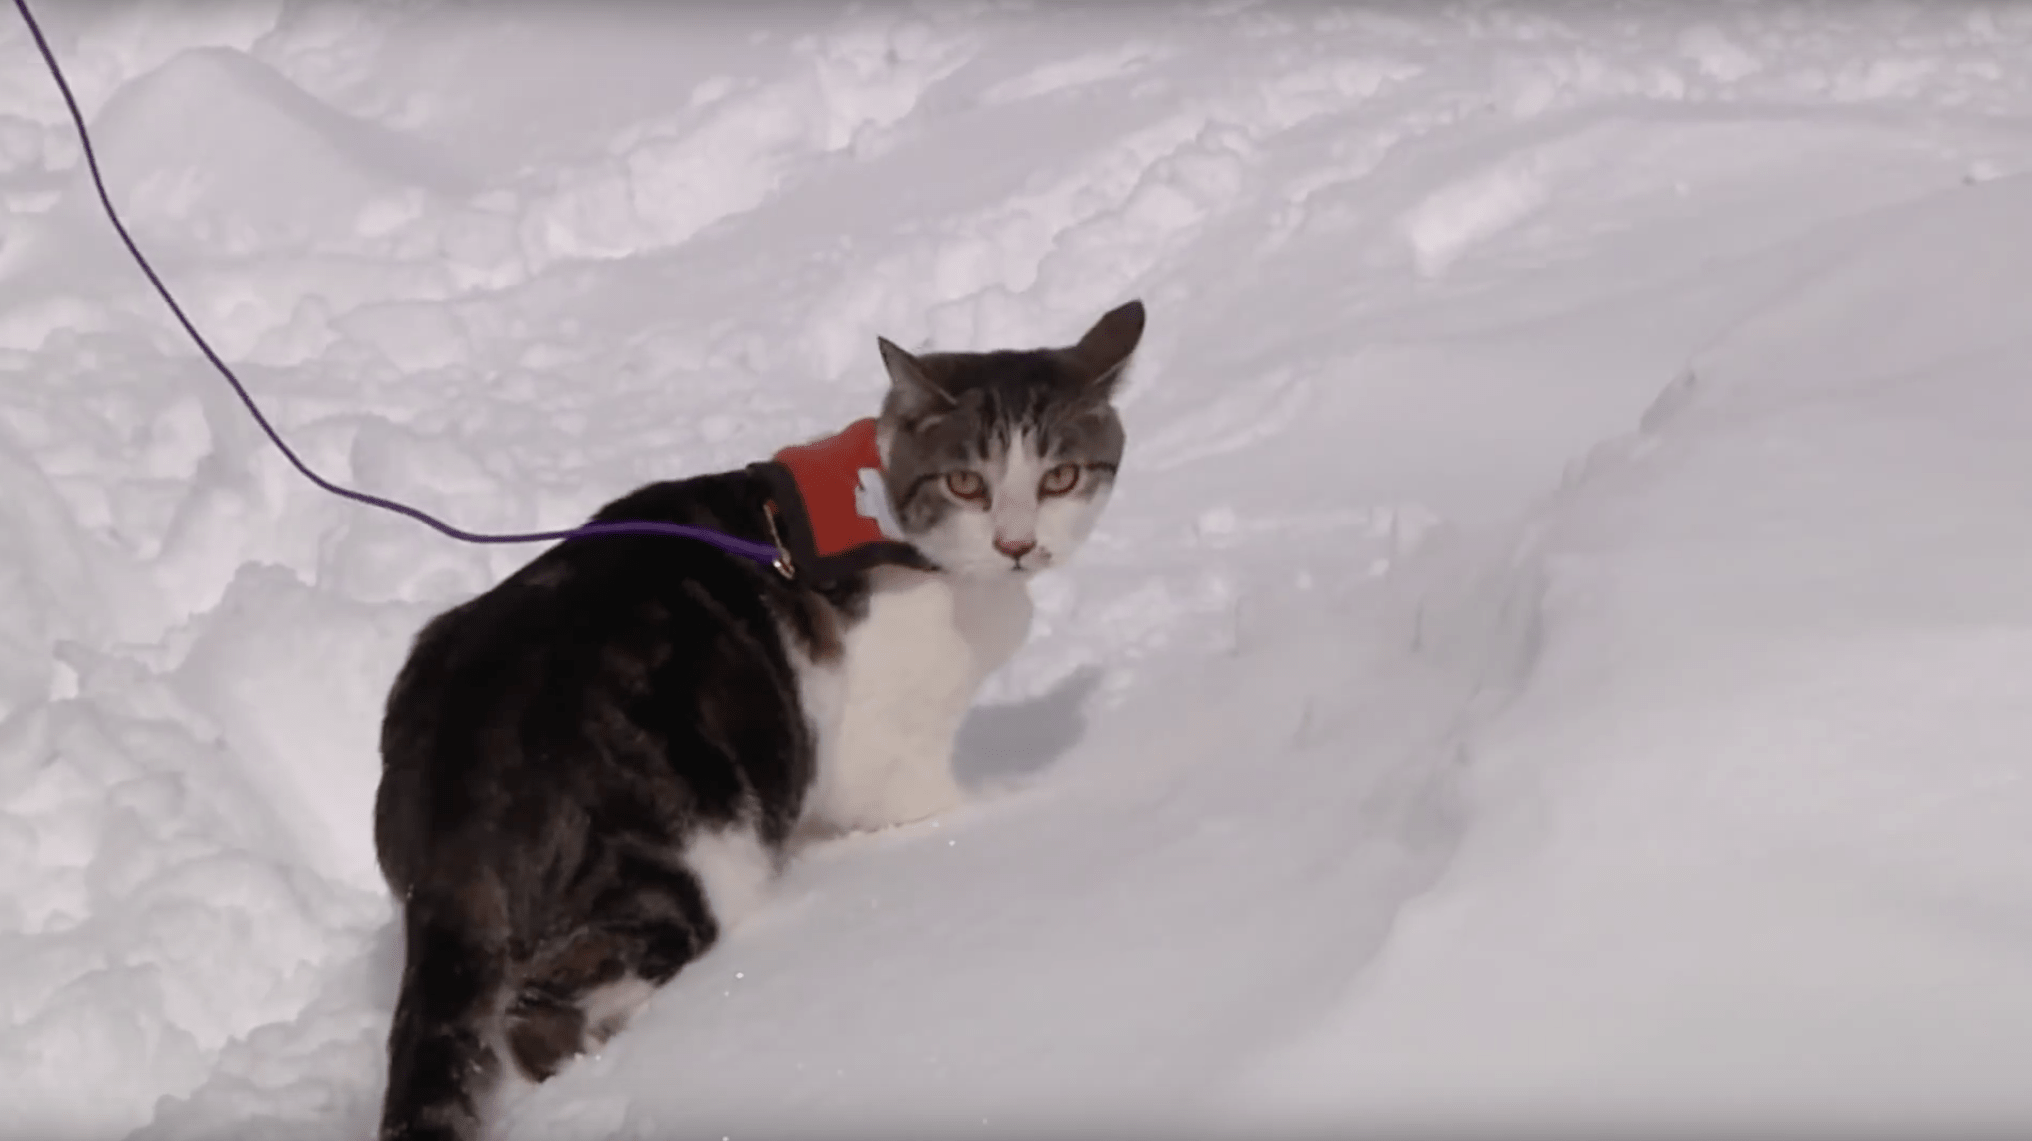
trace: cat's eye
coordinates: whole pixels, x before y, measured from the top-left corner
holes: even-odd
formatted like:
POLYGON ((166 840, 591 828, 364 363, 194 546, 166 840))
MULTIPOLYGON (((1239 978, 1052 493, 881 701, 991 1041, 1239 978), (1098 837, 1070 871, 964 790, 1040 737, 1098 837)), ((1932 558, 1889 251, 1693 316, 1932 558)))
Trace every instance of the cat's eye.
POLYGON ((1047 471, 1040 481, 1039 488, 1040 493, 1045 496, 1060 496, 1071 492, 1078 484, 1081 470, 1078 464, 1066 463, 1055 466, 1047 471))
POLYGON ((956 470, 946 474, 945 479, 947 489, 957 498, 969 501, 985 500, 987 491, 985 481, 979 473, 969 470, 956 470))

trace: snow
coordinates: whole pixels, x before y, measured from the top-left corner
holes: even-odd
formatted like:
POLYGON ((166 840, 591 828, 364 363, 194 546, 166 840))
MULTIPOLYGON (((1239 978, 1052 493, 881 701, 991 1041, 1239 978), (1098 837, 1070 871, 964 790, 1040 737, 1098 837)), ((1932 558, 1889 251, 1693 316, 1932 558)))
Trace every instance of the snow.
MULTIPOLYGON (((735 466, 868 413, 883 386, 874 337, 954 349, 1062 342, 1132 295, 1152 318, 1123 406, 1131 440, 1119 492, 1081 558, 1038 582, 1038 624, 960 735, 969 806, 937 822, 829 843, 798 864, 601 1052, 505 1105, 503 1138, 1290 1133, 2032 1131, 2032 1100, 2012 1062, 2032 1049, 2032 793, 2019 760, 2032 723, 2023 297, 2032 285, 2032 15, 2012 4, 755 7, 41 4, 136 236, 290 441, 324 474, 485 530, 563 527, 644 480, 735 466)), ((302 482, 170 322, 99 217, 62 109, 19 26, 0 18, 0 1059, 0 1135, 143 1139, 361 1137, 376 1115, 401 936, 374 865, 369 822, 380 702, 416 628, 534 554, 465 547, 302 482)))
POLYGON ((1472 1119, 1552 1121, 1623 1130, 1661 1121, 1705 1130, 1801 1129, 2006 1135, 2032 1115, 2032 1095, 2009 1072, 2032 1043, 2032 972, 2024 962, 2032 792, 2020 763, 2032 700, 2024 581, 2032 560, 2021 443, 2032 419, 2022 382, 2032 343, 2003 310, 2025 288, 2032 182, 2019 177, 1880 213, 1836 273, 1803 287, 1706 353, 1640 432, 1605 451, 1549 507, 1537 549, 1548 570, 1547 637, 1531 679, 1472 779, 1479 820, 1437 889, 1403 909, 1396 935, 1323 1030, 1262 1066, 1259 1095, 1288 1112, 1332 1084, 1329 1117, 1351 1111, 1415 1123, 1473 1091, 1472 1119))

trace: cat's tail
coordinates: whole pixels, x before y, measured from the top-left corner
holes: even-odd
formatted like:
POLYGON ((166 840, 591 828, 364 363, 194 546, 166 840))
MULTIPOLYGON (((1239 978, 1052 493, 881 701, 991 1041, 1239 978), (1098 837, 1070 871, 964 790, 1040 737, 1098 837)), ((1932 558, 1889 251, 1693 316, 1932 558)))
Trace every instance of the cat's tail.
POLYGON ((404 904, 406 960, 388 1045, 389 1067, 379 1141, 471 1141, 479 1135, 482 1101, 498 1080, 502 1063, 490 1039, 504 984, 500 927, 455 900, 416 894, 404 904))

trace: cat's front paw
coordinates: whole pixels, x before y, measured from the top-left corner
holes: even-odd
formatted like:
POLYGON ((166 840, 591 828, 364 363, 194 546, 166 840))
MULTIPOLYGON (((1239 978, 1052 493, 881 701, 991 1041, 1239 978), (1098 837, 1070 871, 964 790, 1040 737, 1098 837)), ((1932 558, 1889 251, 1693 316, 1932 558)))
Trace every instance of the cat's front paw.
POLYGON ((879 786, 858 788, 859 795, 846 798, 820 814, 826 824, 848 832, 868 832, 920 822, 948 813, 962 806, 965 800, 964 794, 949 773, 937 774, 918 772, 902 776, 893 776, 879 786))
POLYGON ((917 774, 911 780, 899 782, 885 798, 885 825, 890 826, 919 822, 952 812, 965 804, 965 795, 949 773, 941 773, 935 777, 917 774))

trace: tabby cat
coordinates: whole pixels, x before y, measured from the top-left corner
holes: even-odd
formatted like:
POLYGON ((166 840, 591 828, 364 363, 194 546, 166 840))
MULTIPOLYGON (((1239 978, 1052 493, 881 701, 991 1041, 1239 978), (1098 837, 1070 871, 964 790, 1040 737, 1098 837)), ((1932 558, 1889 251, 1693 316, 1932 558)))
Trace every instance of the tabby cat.
MULTIPOLYGON (((634 1008, 705 950, 783 863, 795 837, 888 826, 933 816, 961 802, 949 761, 954 735, 982 680, 1018 648, 1030 624, 1029 577, 1068 558, 1084 541, 1111 492, 1126 438, 1111 398, 1144 328, 1143 306, 1134 301, 1105 315, 1072 347, 915 355, 878 340, 891 383, 872 426, 891 555, 780 572, 689 539, 649 536, 584 537, 551 548, 494 588, 430 621, 419 634, 386 702, 375 825, 380 867, 402 906, 406 948, 380 1132, 382 1139, 474 1138, 508 1066, 535 1082, 615 1032, 634 1008)), ((601 509, 595 521, 652 520, 706 527, 782 548, 776 484, 753 468, 647 485, 601 509)))

